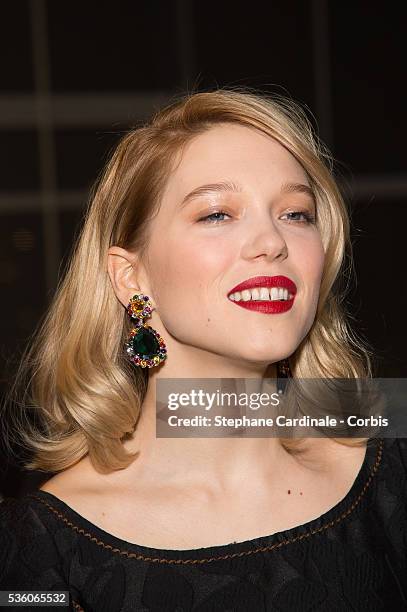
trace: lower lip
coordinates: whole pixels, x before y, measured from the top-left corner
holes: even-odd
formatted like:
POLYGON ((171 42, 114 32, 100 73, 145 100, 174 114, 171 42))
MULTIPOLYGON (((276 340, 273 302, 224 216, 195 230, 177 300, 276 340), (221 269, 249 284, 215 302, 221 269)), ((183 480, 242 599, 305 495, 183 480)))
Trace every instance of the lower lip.
POLYGON ((281 301, 263 301, 259 300, 253 301, 236 301, 230 300, 236 305, 246 309, 261 312, 267 314, 276 314, 285 312, 291 309, 293 305, 295 297, 291 298, 292 299, 281 301))

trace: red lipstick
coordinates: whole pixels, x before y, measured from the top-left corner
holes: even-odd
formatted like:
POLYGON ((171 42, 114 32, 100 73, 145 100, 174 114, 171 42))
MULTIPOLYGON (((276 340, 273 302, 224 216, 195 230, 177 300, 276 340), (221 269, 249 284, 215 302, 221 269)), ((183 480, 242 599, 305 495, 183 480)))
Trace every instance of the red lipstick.
POLYGON ((241 300, 237 301, 231 300, 235 304, 244 308, 257 311, 268 314, 275 314, 288 311, 292 306, 297 292, 297 288, 295 284, 292 280, 285 276, 259 276, 251 278, 239 284, 228 292, 228 296, 236 292, 240 292, 246 289, 250 289, 258 287, 275 287, 287 289, 292 296, 289 300, 276 300, 272 301, 266 300, 251 300, 247 301, 241 300))

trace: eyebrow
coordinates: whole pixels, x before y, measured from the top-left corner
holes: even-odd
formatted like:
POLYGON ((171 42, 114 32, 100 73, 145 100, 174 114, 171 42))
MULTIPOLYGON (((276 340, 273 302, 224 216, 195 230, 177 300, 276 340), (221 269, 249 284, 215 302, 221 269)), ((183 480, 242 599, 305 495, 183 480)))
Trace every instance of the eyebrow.
MULTIPOLYGON (((180 208, 182 208, 189 202, 203 195, 209 195, 217 193, 233 192, 235 193, 244 191, 241 186, 231 181, 220 181, 222 182, 208 184, 197 187, 185 196, 180 204, 180 208)), ((309 185, 295 182, 286 182, 281 187, 280 192, 281 194, 294 193, 303 193, 309 196, 315 201, 315 195, 312 189, 309 185)))
POLYGON ((315 194, 311 187, 307 184, 300 183, 294 182, 287 182, 282 185, 280 192, 281 194, 292 193, 303 193, 310 196, 315 202, 315 194))
POLYGON ((203 195, 209 195, 214 193, 231 192, 241 192, 242 188, 234 182, 230 181, 222 181, 218 183, 207 184, 196 188, 186 195, 182 201, 180 205, 181 208, 185 206, 188 202, 194 199, 203 195))

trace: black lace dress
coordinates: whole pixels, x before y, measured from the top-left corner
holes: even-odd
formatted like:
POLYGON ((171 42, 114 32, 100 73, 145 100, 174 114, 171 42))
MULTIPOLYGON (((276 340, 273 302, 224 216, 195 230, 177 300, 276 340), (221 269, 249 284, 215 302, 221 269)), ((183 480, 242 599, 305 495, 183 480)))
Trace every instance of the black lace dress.
POLYGON ((8 498, 0 505, 0 590, 68 590, 70 595, 70 609, 88 612, 165 612, 204 612, 215 611, 256 612, 267 611, 292 612, 407 611, 407 439, 369 439, 364 461, 356 479, 347 495, 335 506, 319 517, 303 525, 248 541, 190 550, 164 550, 128 543, 106 532, 88 521, 51 493, 36 491, 17 500, 8 498))

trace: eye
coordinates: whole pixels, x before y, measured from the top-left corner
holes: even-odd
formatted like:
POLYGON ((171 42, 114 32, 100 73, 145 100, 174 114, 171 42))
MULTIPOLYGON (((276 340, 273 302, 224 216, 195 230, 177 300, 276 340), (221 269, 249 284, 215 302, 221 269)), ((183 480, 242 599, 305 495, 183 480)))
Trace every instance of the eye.
POLYGON ((213 219, 216 215, 224 216, 225 215, 230 216, 229 214, 223 211, 217 211, 199 219, 198 222, 208 223, 211 224, 215 224, 224 220, 222 219, 217 218, 213 219))
MULTIPOLYGON (((315 224, 315 217, 310 213, 306 211, 291 211, 282 216, 289 216, 288 222, 292 223, 315 224), (302 216, 302 219, 294 218, 294 217, 302 216)), ((206 216, 199 219, 198 222, 213 224, 221 223, 226 220, 218 217, 224 216, 231 217, 229 214, 222 210, 220 211, 216 211, 206 216)))
POLYGON ((302 215, 303 219, 302 220, 295 218, 291 218, 287 220, 290 222, 296 222, 308 224, 314 224, 315 222, 315 218, 311 213, 304 211, 291 211, 282 216, 293 215, 295 216, 302 215))

